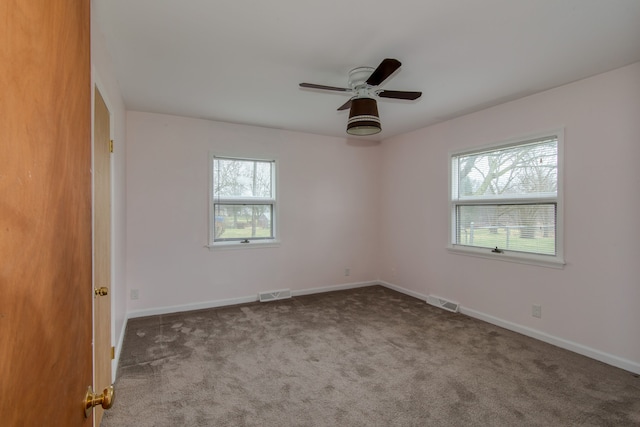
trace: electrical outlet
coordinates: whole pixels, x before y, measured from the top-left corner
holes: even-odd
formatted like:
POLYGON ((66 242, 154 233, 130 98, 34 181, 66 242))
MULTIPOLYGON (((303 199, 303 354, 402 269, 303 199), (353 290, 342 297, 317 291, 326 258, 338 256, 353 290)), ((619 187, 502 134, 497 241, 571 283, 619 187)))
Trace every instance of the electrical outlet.
POLYGON ((537 318, 541 318, 541 305, 537 305, 535 304, 533 305, 532 306, 532 316, 537 318))
POLYGON ((131 289, 130 294, 130 298, 131 300, 135 300, 139 299, 139 290, 137 289, 131 289))
POLYGON ((345 276, 350 276, 350 268, 345 268, 344 273, 345 276))

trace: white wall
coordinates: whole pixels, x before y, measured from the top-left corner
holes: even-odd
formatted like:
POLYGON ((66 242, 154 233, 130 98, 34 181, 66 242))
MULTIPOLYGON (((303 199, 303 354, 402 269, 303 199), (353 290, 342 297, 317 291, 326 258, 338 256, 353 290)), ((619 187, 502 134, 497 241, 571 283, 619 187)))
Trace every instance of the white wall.
MULTIPOLYGON (((123 338, 122 334, 126 316, 126 283, 125 275, 126 249, 125 245, 126 239, 126 187, 125 166, 126 162, 125 117, 125 107, 106 46, 105 40, 92 15, 91 30, 91 58, 94 82, 98 87, 111 113, 111 130, 114 141, 114 152, 112 156, 112 273, 111 281, 112 313, 112 341, 119 353, 120 349, 119 344, 123 338)), ((115 373, 115 365, 113 371, 115 373)))
POLYGON ((433 294, 457 301, 471 311, 588 348, 620 360, 619 366, 640 371, 640 181, 640 62, 627 67, 429 127, 385 141, 382 145, 382 234, 380 249, 381 279, 420 294, 433 294), (448 252, 448 152, 488 144, 565 126, 564 192, 565 196, 565 267, 561 270, 471 257, 448 252), (531 317, 531 304, 542 304, 542 319, 531 317))
POLYGON ((353 145, 342 139, 286 131, 141 112, 127 112, 127 267, 126 280, 128 289, 139 289, 139 300, 128 300, 128 312, 136 312, 247 297, 256 297, 258 292, 288 288, 301 291, 322 287, 375 280, 377 276, 377 255, 379 228, 379 146, 353 145), (278 160, 279 236, 282 242, 279 247, 235 250, 207 250, 208 229, 209 151, 222 154, 258 158, 274 158, 278 160), (345 277, 344 268, 350 268, 351 276, 345 277))

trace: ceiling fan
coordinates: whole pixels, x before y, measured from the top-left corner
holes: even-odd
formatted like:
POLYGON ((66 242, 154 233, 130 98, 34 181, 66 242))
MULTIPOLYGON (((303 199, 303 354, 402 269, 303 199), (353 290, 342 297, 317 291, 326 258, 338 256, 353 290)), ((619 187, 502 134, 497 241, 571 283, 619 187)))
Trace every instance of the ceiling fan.
POLYGON ((347 134, 361 136, 372 135, 381 132, 380 118, 378 113, 376 97, 409 100, 417 100, 423 92, 386 90, 377 88, 401 67, 401 62, 395 59, 386 58, 375 69, 371 67, 357 67, 349 72, 348 88, 330 86, 307 83, 300 83, 300 87, 304 88, 344 92, 352 95, 351 99, 339 107, 338 111, 350 109, 350 113, 347 128, 347 134))

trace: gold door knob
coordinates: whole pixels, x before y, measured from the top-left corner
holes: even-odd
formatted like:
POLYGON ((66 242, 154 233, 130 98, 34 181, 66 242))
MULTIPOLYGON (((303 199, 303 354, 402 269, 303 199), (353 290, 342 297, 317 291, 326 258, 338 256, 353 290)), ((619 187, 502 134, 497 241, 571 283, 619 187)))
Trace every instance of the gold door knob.
POLYGON ((110 386, 104 389, 103 393, 99 395, 94 393, 91 386, 89 386, 86 394, 84 402, 85 408, 85 417, 88 418, 91 413, 91 409, 95 406, 101 405, 103 409, 107 410, 111 408, 113 404, 115 397, 115 392, 113 386, 110 386))
POLYGON ((103 286, 103 287, 93 289, 96 296, 104 296, 108 295, 108 288, 103 286))

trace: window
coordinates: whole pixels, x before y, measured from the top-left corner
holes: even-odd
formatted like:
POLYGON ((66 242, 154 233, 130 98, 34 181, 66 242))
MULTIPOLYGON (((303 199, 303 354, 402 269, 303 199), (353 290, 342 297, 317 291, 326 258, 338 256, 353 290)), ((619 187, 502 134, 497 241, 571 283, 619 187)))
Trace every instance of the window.
POLYGON ((212 184, 210 214, 210 245, 223 245, 261 243, 273 242, 276 238, 275 221, 276 210, 275 171, 275 161, 269 160, 246 159, 212 156, 211 168, 212 172, 211 179, 212 184))
POLYGON ((560 175, 562 132, 556 132, 545 136, 506 144, 486 149, 451 154, 451 249, 465 253, 489 257, 553 265, 563 264, 561 231, 562 215, 560 175))

